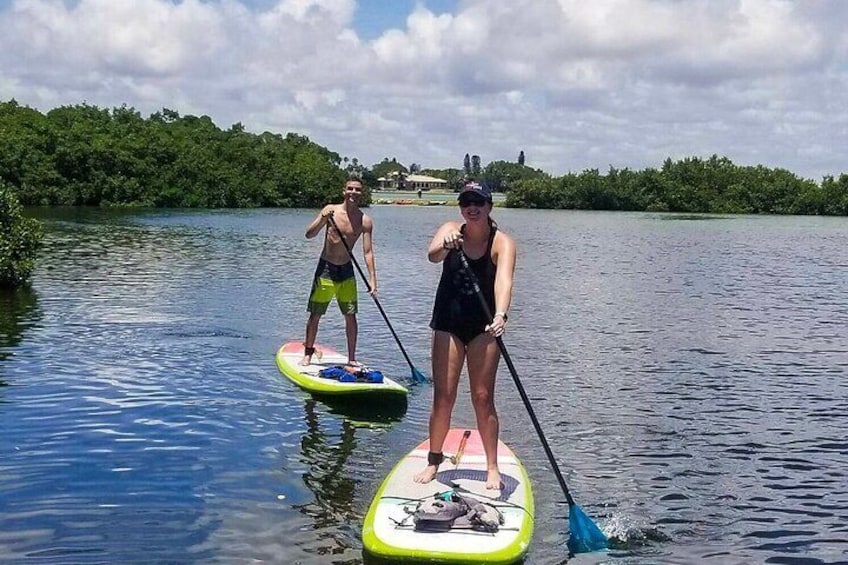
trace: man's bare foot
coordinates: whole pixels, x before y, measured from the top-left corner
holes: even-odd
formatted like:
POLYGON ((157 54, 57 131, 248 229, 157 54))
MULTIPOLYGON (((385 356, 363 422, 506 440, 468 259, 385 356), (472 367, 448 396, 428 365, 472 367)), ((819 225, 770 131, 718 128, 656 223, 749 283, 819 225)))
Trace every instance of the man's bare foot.
POLYGON ((503 484, 501 480, 501 476, 498 470, 494 469, 495 470, 488 470, 487 475, 487 479, 485 487, 488 490, 503 490, 503 484))
POLYGON ((308 347, 304 345, 304 356, 299 363, 300 366, 307 366, 311 365, 312 361, 312 356, 315 355, 318 359, 320 361, 322 357, 322 353, 321 350, 314 346, 308 347))
POLYGON ((438 466, 429 465, 423 470, 414 476, 414 482, 424 484, 431 482, 435 477, 438 471, 438 466))

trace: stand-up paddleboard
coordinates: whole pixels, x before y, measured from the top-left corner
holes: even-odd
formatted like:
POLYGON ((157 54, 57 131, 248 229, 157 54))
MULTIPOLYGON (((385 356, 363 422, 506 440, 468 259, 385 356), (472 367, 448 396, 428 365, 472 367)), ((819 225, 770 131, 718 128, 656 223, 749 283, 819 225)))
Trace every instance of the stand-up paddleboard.
POLYGON ((406 388, 390 378, 383 376, 381 382, 346 382, 321 376, 320 372, 325 369, 347 365, 347 357, 328 347, 316 344, 316 349, 321 351, 321 356, 313 355, 311 364, 304 366, 299 364, 304 355, 304 348, 302 342, 287 342, 280 347, 276 355, 276 363, 281 372, 297 385, 312 393, 342 397, 347 396, 382 394, 401 397, 405 397, 408 392, 406 388))
POLYGON ((486 461, 480 436, 476 430, 471 432, 462 448, 464 429, 451 429, 443 447, 445 458, 434 480, 426 484, 415 483, 413 477, 426 467, 430 440, 425 441, 400 460, 380 487, 367 513, 363 528, 363 544, 368 555, 394 562, 449 563, 463 564, 480 563, 501 564, 512 563, 522 558, 528 550, 534 527, 534 503, 530 480, 523 466, 512 451, 500 440, 498 446, 498 462, 504 488, 500 491, 486 489, 486 461), (421 502, 450 495, 451 490, 465 499, 473 499, 495 507, 502 514, 503 522, 495 532, 469 528, 440 531, 417 531, 415 524, 415 512, 421 502), (449 456, 461 453, 458 463, 452 463, 449 456))

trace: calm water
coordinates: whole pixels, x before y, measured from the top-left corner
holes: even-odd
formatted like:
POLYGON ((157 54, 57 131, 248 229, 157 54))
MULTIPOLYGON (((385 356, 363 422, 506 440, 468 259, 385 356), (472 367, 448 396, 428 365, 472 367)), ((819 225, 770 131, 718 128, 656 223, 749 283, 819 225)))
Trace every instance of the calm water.
MULTIPOLYGON (((406 414, 368 419, 315 401, 279 376, 272 357, 281 342, 302 337, 307 286, 321 243, 301 235, 315 211, 266 210, 209 212, 41 212, 49 234, 30 290, 0 296, 0 561, 35 563, 200 562, 361 563, 361 520, 381 480, 399 458, 426 436, 430 385, 413 388, 406 414)), ((497 384, 503 436, 528 466, 537 493, 537 528, 527 563, 848 563, 848 218, 750 217, 697 219, 660 215, 497 210, 495 216, 520 245, 514 304, 505 340, 575 498, 602 527, 622 540, 619 549, 568 559, 566 504, 505 367, 497 384)), ((458 215, 456 208, 374 207, 381 302, 417 366, 429 375, 427 326, 438 269, 424 260, 427 241, 438 223, 458 215)), ((401 380, 411 374, 369 297, 361 296, 361 357, 401 380)), ((319 340, 339 347, 345 342, 340 315, 332 309, 322 323, 319 340)), ((454 424, 473 425, 470 403, 462 394, 454 424)))

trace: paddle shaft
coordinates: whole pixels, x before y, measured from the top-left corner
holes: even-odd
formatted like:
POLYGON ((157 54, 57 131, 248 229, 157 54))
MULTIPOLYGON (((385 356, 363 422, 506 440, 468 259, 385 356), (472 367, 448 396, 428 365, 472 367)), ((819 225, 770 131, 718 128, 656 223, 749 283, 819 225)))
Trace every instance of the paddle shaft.
POLYGON ((337 226, 331 213, 327 217, 329 223, 335 231, 339 234, 340 239, 348 254, 366 286, 369 293, 373 299, 379 311, 382 316, 408 364, 413 371, 416 371, 396 332, 395 331, 377 297, 371 293, 372 288, 363 270, 356 259, 351 248, 346 241, 344 235, 337 226))
MULTIPOLYGON (((528 413, 557 479, 570 507, 575 505, 564 478, 558 466, 554 455, 549 445, 527 394, 523 386, 502 338, 498 336, 496 340, 505 361, 521 398, 528 413)), ((457 249, 464 269, 470 278, 486 318, 492 320, 493 316, 475 274, 471 269, 462 249, 457 249)))

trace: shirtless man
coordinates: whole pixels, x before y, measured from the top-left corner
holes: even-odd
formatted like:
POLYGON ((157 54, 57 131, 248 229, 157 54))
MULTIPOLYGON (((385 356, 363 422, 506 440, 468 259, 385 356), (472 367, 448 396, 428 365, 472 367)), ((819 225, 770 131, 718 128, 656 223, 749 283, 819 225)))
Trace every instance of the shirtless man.
POLYGON ((304 355, 300 365, 309 365, 316 351, 314 347, 321 317, 326 311, 334 295, 344 317, 348 350, 348 364, 355 365, 358 327, 356 316, 358 310, 356 281, 353 263, 337 231, 333 229, 328 218, 332 217, 352 251, 361 234, 365 260, 369 275, 369 292, 373 297, 378 292, 372 240, 373 220, 359 209, 359 204, 362 194, 362 184, 359 179, 351 178, 346 182, 343 190, 344 200, 341 204, 325 206, 307 228, 305 235, 309 240, 325 230, 324 246, 315 273, 307 309, 309 313, 304 344, 304 355))

